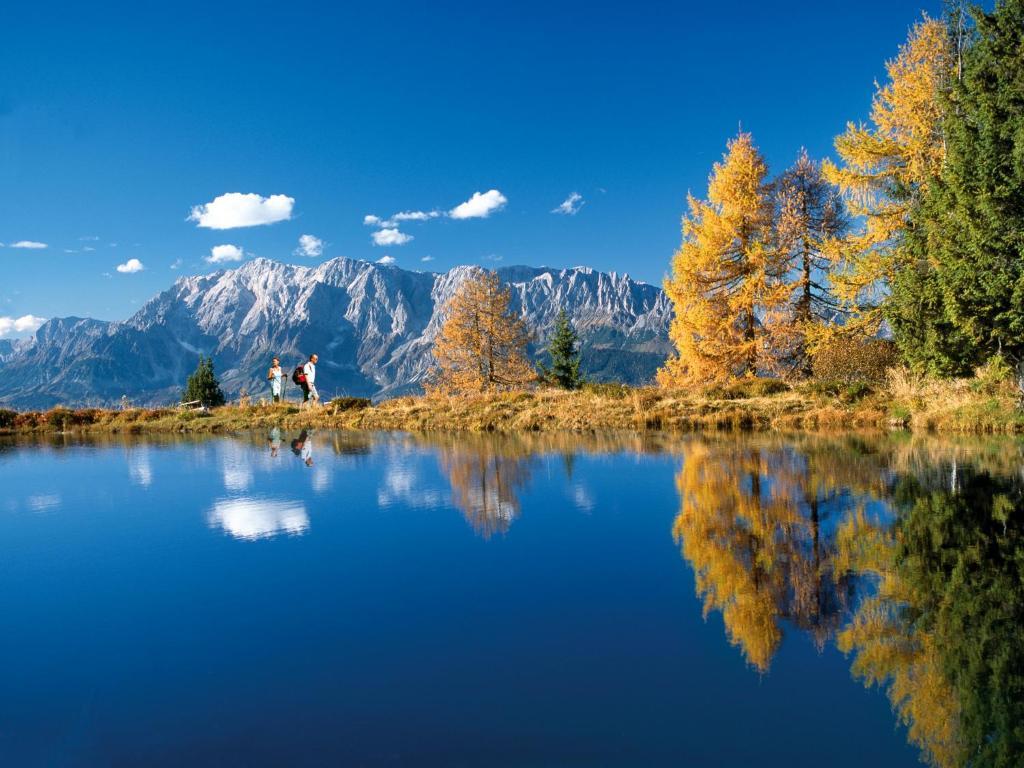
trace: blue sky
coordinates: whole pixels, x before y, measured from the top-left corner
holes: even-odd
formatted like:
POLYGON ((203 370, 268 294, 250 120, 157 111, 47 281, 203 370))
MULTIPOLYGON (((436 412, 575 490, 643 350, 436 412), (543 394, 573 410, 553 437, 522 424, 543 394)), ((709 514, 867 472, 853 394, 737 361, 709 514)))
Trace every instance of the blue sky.
MULTIPOLYGON (((873 84, 923 10, 937 14, 939 2, 865 0, 857 5, 813 2, 647 3, 308 3, 7 4, 0 63, 0 335, 24 333, 2 318, 76 315, 121 320, 178 277, 240 263, 208 263, 215 246, 233 245, 244 254, 310 265, 337 255, 375 261, 389 255, 402 268, 444 270, 461 263, 589 266, 659 283, 680 240, 679 222, 688 190, 704 194, 708 172, 742 121, 778 172, 805 146, 820 158, 847 121, 867 118, 873 84), (367 214, 386 219, 402 211, 438 212, 427 221, 396 221, 384 241, 414 238, 403 244, 375 245, 367 214), (323 242, 321 255, 295 254, 302 234, 323 242), (575 191, 584 203, 574 215, 551 213, 575 191), (275 218, 289 217, 271 224, 222 229, 199 226, 275 218), (191 211, 231 192, 273 200, 223 198, 212 210, 191 211), (494 189, 468 209, 456 207, 494 189), (24 241, 47 248, 11 247, 24 241)), ((239 254, 222 248, 221 259, 239 254)))

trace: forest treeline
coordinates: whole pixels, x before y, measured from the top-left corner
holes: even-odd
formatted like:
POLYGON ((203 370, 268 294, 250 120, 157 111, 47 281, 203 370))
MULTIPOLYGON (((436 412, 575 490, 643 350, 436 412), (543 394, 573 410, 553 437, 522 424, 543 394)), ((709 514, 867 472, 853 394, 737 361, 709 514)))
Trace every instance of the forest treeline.
MULTIPOLYGON (((676 349, 658 374, 658 384, 667 388, 722 384, 738 377, 833 378, 835 370, 857 368, 862 380, 879 381, 887 369, 903 364, 920 374, 948 377, 968 375, 982 365, 1024 368, 1024 0, 1000 0, 990 12, 956 3, 939 20, 924 16, 886 67, 886 81, 876 84, 870 114, 865 122, 851 122, 835 142, 836 159, 818 161, 801 150, 792 166, 773 176, 752 135, 742 132, 730 141, 721 162, 714 164, 704 197, 690 196, 682 222, 682 239, 664 286, 675 308, 669 335, 676 349)), ((531 334, 509 310, 508 295, 494 275, 471 279, 453 300, 434 352, 437 364, 429 391, 448 393, 483 392, 520 387, 539 379, 526 353, 531 334)), ((556 380, 570 387, 579 385, 579 351, 563 314, 555 365, 576 365, 556 380)), ((552 381, 552 371, 542 371, 540 378, 552 381)))
POLYGON ((942 19, 922 18, 887 68, 887 81, 876 86, 869 120, 850 124, 835 141, 837 159, 818 162, 802 152, 792 166, 773 178, 752 137, 745 132, 730 141, 722 161, 713 166, 705 198, 691 197, 682 225, 683 239, 665 286, 676 308, 670 335, 678 350, 658 376, 663 385, 717 381, 750 374, 810 375, 817 357, 842 350, 854 355, 867 344, 884 356, 877 339, 891 336, 901 361, 922 372, 943 376, 966 375, 995 356, 1017 366, 1024 358, 1024 1, 1001 0, 990 13, 956 4, 942 19))

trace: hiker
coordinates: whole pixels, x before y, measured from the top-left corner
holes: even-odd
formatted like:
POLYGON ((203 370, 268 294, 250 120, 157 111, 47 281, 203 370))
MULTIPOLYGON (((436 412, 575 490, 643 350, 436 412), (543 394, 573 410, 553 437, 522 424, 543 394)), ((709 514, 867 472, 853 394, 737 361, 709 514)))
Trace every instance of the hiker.
POLYGON ((279 358, 275 357, 272 360, 272 364, 268 371, 267 378, 270 382, 272 397, 274 403, 279 403, 281 399, 283 379, 283 370, 281 367, 279 358))
POLYGON ((275 426, 270 431, 268 438, 268 442, 270 446, 270 455, 277 458, 282 441, 281 431, 279 427, 275 426))
POLYGON ((304 380, 302 386, 304 398, 302 403, 318 403, 320 398, 315 385, 316 371, 316 364, 318 361, 318 355, 314 353, 310 355, 308 362, 303 365, 302 370, 304 380))

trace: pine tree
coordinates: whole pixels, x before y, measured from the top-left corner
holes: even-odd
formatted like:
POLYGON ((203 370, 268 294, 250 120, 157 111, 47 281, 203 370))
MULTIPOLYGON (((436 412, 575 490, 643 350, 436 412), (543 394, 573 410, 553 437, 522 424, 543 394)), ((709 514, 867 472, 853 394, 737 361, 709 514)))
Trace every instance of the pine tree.
POLYGON ((862 224, 848 236, 834 240, 829 249, 836 266, 833 272, 835 294, 850 316, 838 330, 875 335, 883 322, 883 305, 894 279, 910 260, 904 244, 909 214, 940 170, 945 151, 941 125, 943 114, 942 92, 948 85, 955 58, 945 23, 926 17, 913 27, 897 58, 886 65, 889 82, 876 91, 873 100, 870 126, 850 123, 834 143, 842 164, 823 163, 824 176, 839 188, 852 214, 862 224))
POLYGON ((919 259, 916 275, 919 285, 902 286, 903 310, 897 318, 898 337, 906 349, 920 349, 920 366, 944 373, 966 373, 998 352, 1018 364, 1024 361, 1024 73, 1024 0, 999 0, 993 13, 974 10, 975 37, 962 55, 962 76, 953 83, 943 126, 948 151, 941 175, 920 207, 915 223, 919 259), (930 310, 922 323, 920 305, 930 310))
POLYGON ((434 353, 436 367, 427 386, 429 392, 441 394, 463 394, 488 392, 519 387, 536 380, 536 373, 527 358, 528 331, 522 320, 511 313, 509 306, 511 291, 502 286, 496 274, 490 271, 480 271, 465 280, 445 308, 447 317, 435 342, 434 353))
POLYGON ((776 324, 773 345, 780 355, 788 358, 789 368, 806 376, 812 373, 809 347, 840 314, 840 305, 833 294, 830 277, 832 262, 827 253, 828 244, 843 235, 850 222, 840 193, 823 176, 821 166, 810 158, 806 150, 802 150, 795 164, 776 182, 777 212, 776 235, 780 246, 788 260, 789 279, 792 291, 787 321, 776 324))
POLYGON ((181 399, 182 403, 198 402, 207 407, 215 407, 224 405, 226 400, 215 374, 212 358, 200 356, 196 370, 189 377, 181 399))
POLYGON ((783 280, 786 265, 772 241, 773 204, 766 178, 768 170, 749 133, 742 133, 730 143, 722 162, 716 164, 709 180, 707 201, 689 197, 689 214, 683 218, 683 242, 673 259, 673 274, 664 286, 676 310, 669 333, 678 351, 657 374, 661 386, 714 382, 776 366, 764 320, 772 317, 787 301, 787 287, 783 280))
POLYGON ((578 335, 571 325, 566 311, 563 307, 559 312, 547 352, 550 359, 550 368, 541 366, 542 377, 561 388, 570 390, 579 388, 583 382, 580 372, 581 357, 578 345, 578 335))

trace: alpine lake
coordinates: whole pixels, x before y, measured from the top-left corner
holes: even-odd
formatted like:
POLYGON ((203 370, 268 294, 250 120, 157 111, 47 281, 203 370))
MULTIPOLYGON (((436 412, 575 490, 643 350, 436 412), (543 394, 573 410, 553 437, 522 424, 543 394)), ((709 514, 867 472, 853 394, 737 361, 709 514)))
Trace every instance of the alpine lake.
POLYGON ((705 766, 1018 766, 1024 764, 1024 445, 1019 439, 912 435, 426 435, 275 431, 238 437, 0 438, 0 766, 705 766))

